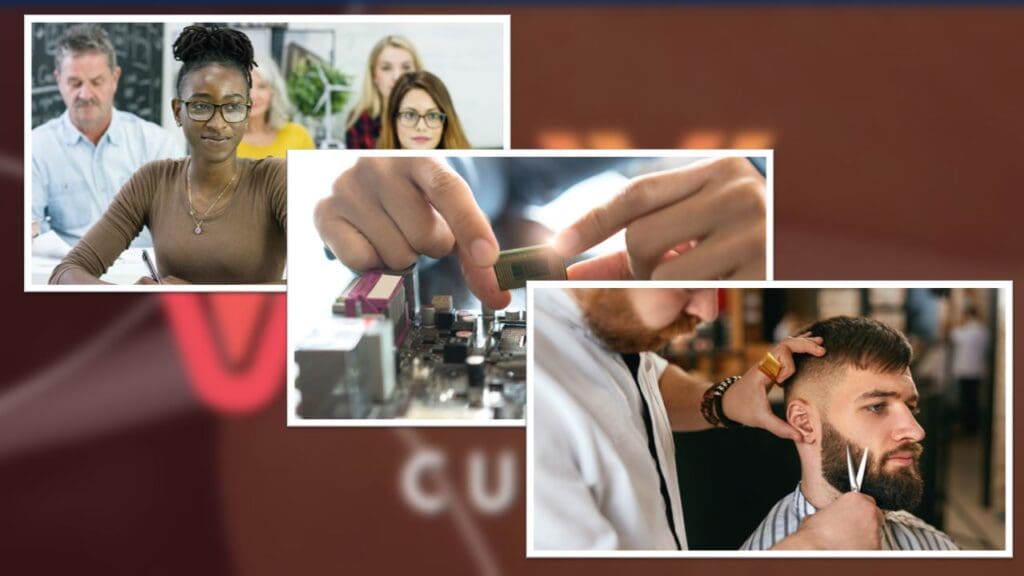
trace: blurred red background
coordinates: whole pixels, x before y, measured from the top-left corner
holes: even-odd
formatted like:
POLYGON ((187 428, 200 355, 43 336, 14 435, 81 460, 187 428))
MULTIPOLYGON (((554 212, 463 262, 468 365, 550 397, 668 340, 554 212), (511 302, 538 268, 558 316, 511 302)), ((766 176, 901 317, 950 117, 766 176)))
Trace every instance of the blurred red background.
MULTIPOLYGON (((512 142, 515 147, 595 147, 762 146, 775 148, 775 278, 785 279, 1022 279, 1019 164, 1024 138, 1024 11, 1016 7, 790 7, 784 8, 419 6, 385 6, 375 12, 512 14, 512 142)), ((22 294, 22 222, 1 229, 12 268, 2 282, 8 310, 7 371, 0 383, 0 572, 13 574, 75 571, 162 574, 271 574, 333 571, 483 573, 620 573, 642 562, 525 560, 525 434, 521 429, 397 430, 286 429, 283 332, 259 334, 279 342, 281 390, 261 410, 228 415, 204 407, 190 388, 189 375, 158 296, 22 294), (515 454, 515 493, 509 506, 494 513, 476 507, 467 487, 468 461, 484 457, 491 489, 500 484, 500 457, 515 454), (437 516, 423 516, 399 484, 415 456, 435 450, 447 461, 415 479, 422 493, 445 496, 450 505, 437 516)), ((7 127, 0 136, 0 177, 9 191, 0 200, 9 216, 23 211, 23 9, 0 10, 0 40, 10 72, 0 76, 7 127)), ((960 573, 960 562, 786 561, 689 560, 642 563, 657 573, 747 571, 781 574, 797 571, 960 573)), ((1011 561, 986 561, 984 567, 998 573, 1016 572, 1011 561)), ((291 4, 281 9, 290 14, 323 11, 291 4)), ((212 7, 212 14, 239 11, 237 6, 212 7)), ((62 12, 82 13, 78 4, 62 12)))

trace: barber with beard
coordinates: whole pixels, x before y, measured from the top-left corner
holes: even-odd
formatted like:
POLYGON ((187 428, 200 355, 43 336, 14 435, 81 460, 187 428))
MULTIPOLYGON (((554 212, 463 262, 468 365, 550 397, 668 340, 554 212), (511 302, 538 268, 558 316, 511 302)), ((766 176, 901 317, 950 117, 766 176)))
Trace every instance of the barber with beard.
MULTIPOLYGON (((534 291, 534 356, 530 422, 531 484, 528 525, 530 550, 547 552, 593 550, 685 550, 687 545, 675 460, 672 431, 696 431, 716 426, 743 425, 760 427, 780 437, 800 441, 801 431, 773 415, 766 392, 777 382, 783 382, 793 374, 796 356, 823 357, 827 340, 806 335, 785 340, 770 352, 778 364, 753 366, 744 376, 713 384, 697 380, 653 353, 675 337, 693 331, 698 322, 712 320, 718 315, 715 290, 622 288, 618 289, 540 289, 534 291)), ((882 515, 870 495, 848 492, 839 496, 790 534, 774 543, 774 549, 879 549, 882 515)))

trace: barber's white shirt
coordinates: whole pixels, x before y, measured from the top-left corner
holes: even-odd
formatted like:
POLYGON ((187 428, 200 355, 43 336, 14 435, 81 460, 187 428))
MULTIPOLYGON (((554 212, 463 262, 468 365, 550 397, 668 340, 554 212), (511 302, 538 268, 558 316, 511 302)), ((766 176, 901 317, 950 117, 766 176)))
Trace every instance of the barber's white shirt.
POLYGON ((534 363, 531 367, 533 387, 531 403, 532 529, 534 551, 612 549, 676 549, 676 542, 670 529, 660 483, 659 468, 667 486, 671 513, 680 547, 687 548, 675 462, 673 437, 658 385, 668 362, 653 353, 641 353, 638 380, 650 411, 658 462, 652 458, 642 413, 643 405, 637 383, 620 355, 604 346, 590 331, 575 301, 562 289, 535 290, 533 308, 534 363))

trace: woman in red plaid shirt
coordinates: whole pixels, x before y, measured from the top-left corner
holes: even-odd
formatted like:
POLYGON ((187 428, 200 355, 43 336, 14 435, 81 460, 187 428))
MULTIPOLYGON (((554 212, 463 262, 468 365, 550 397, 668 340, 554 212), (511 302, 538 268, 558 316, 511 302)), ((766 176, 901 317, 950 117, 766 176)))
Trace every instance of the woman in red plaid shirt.
POLYGON ((422 70, 422 63, 414 46, 406 38, 396 35, 390 35, 381 39, 372 49, 369 57, 359 102, 350 114, 347 124, 346 147, 350 149, 371 149, 376 147, 381 128, 381 117, 395 82, 404 74, 422 70))

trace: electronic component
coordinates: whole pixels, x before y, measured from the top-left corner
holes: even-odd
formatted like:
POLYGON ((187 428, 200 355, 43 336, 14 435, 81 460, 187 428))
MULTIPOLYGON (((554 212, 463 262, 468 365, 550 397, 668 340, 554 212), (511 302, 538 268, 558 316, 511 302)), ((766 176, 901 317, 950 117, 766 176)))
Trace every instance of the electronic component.
POLYGON ((525 352, 525 342, 526 332, 525 328, 507 326, 502 328, 498 338, 498 349, 502 352, 514 353, 525 352))
POLYGON ((485 308, 478 310, 457 309, 452 295, 436 295, 419 307, 409 298, 409 285, 417 276, 415 269, 396 274, 369 272, 350 283, 332 305, 335 315, 326 326, 318 329, 298 346, 294 355, 299 371, 296 385, 301 395, 298 416, 305 418, 461 418, 471 419, 522 418, 525 401, 526 331, 525 313, 521 310, 496 311, 485 308))
POLYGON ((418 298, 419 282, 418 270, 416 264, 412 264, 407 268, 403 270, 391 272, 386 272, 386 274, 401 276, 405 291, 405 297, 407 304, 408 317, 412 318, 419 313, 419 302, 418 298))
POLYGON ((303 398, 298 408, 299 416, 309 418, 362 418, 368 415, 372 402, 387 402, 395 388, 395 371, 392 334, 392 323, 381 315, 369 315, 358 318, 332 316, 297 346, 294 358, 300 369, 296 384, 303 398))
POLYGON ((554 249, 546 245, 540 245, 531 247, 502 251, 494 268, 500 290, 508 290, 526 287, 527 280, 563 280, 567 278, 564 260, 554 249))
POLYGON ((436 309, 431 305, 425 305, 420 308, 421 320, 424 326, 435 326, 435 319, 436 309))
POLYGON ((394 328, 395 341, 400 344, 403 340, 410 324, 409 307, 407 303, 403 277, 379 272, 370 272, 353 280, 335 301, 332 308, 334 313, 350 317, 359 317, 369 314, 381 314, 391 320, 394 328))
POLYGON ((468 355, 468 340, 458 337, 454 337, 445 344, 443 351, 443 361, 447 364, 457 364, 464 363, 468 355))
POLYGON ((451 333, 463 332, 467 331, 472 332, 475 328, 475 321, 456 321, 451 325, 450 330, 451 333))
POLYGON ((448 311, 437 311, 435 314, 435 323, 439 330, 449 331, 454 323, 454 316, 452 312, 448 311))
POLYGON ((453 305, 453 299, 451 295, 439 295, 432 298, 432 304, 437 311, 441 311, 448 312, 452 311, 453 305))
POLYGON ((467 357, 466 362, 469 381, 470 388, 479 388, 483 386, 485 377, 485 357, 481 355, 474 355, 467 357))

